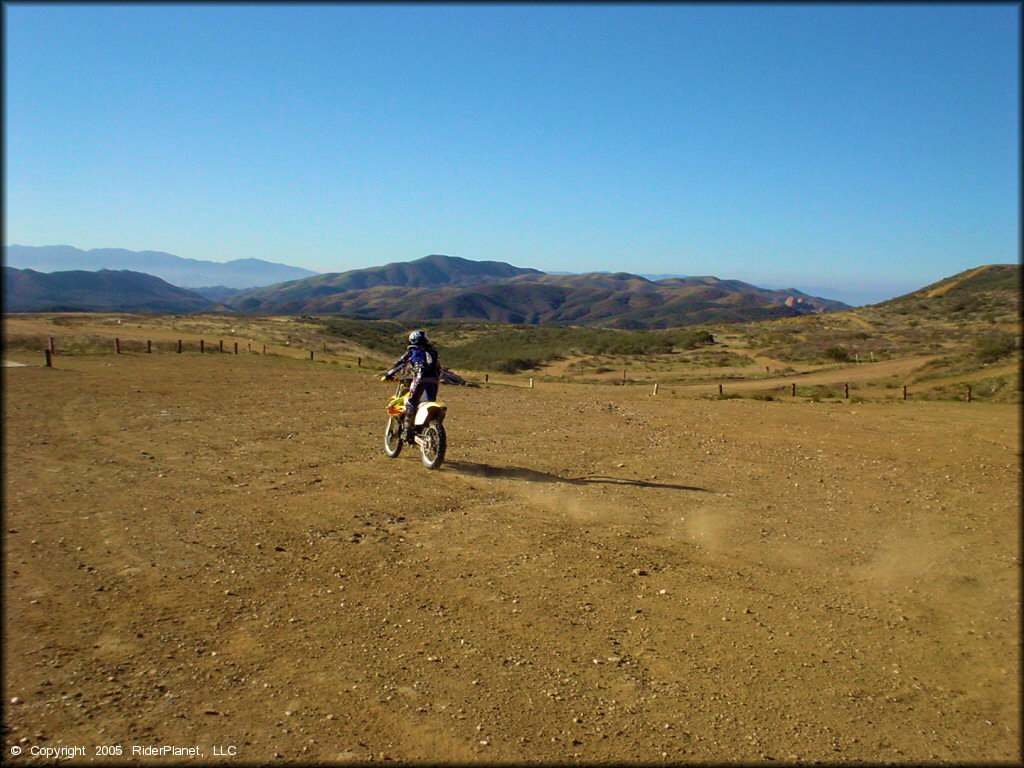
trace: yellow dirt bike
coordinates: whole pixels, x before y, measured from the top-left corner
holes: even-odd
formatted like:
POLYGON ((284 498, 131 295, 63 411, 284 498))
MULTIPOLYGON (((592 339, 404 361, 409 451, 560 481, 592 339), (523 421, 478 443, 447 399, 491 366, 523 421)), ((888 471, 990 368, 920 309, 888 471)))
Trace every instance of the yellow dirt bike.
MULTIPOLYGON (((414 417, 413 443, 419 446, 423 463, 429 469, 438 469, 444 461, 447 444, 446 432, 443 424, 447 409, 444 403, 437 401, 420 401, 414 417)), ((395 458, 399 456, 404 443, 402 436, 404 418, 408 405, 409 389, 412 379, 405 378, 400 380, 395 393, 387 405, 388 420, 384 437, 384 449, 388 457, 395 458)), ((380 380, 388 380, 382 374, 380 380)))

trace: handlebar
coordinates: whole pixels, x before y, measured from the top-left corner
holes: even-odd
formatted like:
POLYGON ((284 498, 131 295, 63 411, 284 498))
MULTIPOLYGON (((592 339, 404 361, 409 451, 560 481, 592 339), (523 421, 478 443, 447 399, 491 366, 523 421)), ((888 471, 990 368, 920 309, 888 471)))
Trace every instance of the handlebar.
MULTIPOLYGON (((386 375, 387 372, 382 372, 374 375, 380 381, 391 381, 395 380, 395 377, 386 375)), ((406 385, 410 385, 413 379, 409 377, 404 377, 397 380, 406 385)))

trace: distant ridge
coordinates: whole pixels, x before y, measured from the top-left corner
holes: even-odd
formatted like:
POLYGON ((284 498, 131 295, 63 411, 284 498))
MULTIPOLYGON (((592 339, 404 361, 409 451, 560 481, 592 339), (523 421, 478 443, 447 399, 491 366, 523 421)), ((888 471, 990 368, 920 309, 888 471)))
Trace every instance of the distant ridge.
POLYGON ((258 287, 317 275, 311 270, 249 258, 222 263, 184 258, 160 251, 134 251, 112 248, 83 250, 67 245, 39 246, 9 245, 4 247, 4 266, 47 273, 73 270, 96 271, 103 269, 135 271, 156 276, 174 285, 190 288, 219 287, 238 289, 258 287))
POLYGON ((95 272, 80 270, 45 273, 4 266, 3 303, 5 312, 63 312, 86 311, 177 313, 216 311, 218 307, 215 303, 195 293, 168 283, 155 276, 129 271, 100 270, 95 272))
POLYGON ((492 261, 477 262, 461 258, 435 254, 410 262, 398 262, 379 267, 324 275, 242 292, 226 300, 227 305, 241 312, 276 314, 343 314, 376 319, 399 319, 405 321, 457 319, 518 323, 561 323, 626 328, 667 328, 709 322, 734 322, 848 309, 846 304, 796 292, 761 289, 738 280, 721 280, 710 276, 653 281, 626 272, 555 275, 492 261))
MULTIPOLYGON (((240 311, 267 311, 266 307, 276 307, 275 312, 307 312, 314 305, 330 306, 336 303, 335 296, 363 293, 371 301, 380 293, 365 293, 378 288, 409 289, 432 289, 450 286, 472 286, 523 275, 544 276, 539 270, 515 267, 502 262, 479 261, 435 254, 409 262, 394 262, 383 266, 360 269, 339 273, 329 273, 277 285, 241 292, 228 303, 240 311)), ((410 295, 408 290, 393 292, 396 297, 410 295)))

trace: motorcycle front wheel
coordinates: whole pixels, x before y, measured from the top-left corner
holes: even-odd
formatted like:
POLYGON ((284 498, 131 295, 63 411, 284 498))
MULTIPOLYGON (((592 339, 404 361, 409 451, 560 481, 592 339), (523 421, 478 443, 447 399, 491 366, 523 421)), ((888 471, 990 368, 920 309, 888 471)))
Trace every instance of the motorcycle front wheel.
POLYGON ((420 434, 422 441, 420 445, 421 454, 424 465, 429 469, 436 469, 440 467, 444 460, 446 449, 446 434, 443 424, 431 420, 425 426, 420 434))
POLYGON ((402 425, 399 419, 395 418, 389 418, 384 437, 384 449, 387 456, 391 458, 396 458, 400 453, 403 445, 402 434, 402 425))

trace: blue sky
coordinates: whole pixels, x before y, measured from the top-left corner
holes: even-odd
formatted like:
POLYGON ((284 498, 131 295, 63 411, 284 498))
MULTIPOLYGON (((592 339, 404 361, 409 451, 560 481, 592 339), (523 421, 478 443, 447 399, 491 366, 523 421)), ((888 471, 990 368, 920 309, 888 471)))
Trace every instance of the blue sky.
POLYGON ((621 270, 644 274, 714 275, 772 287, 791 287, 856 303, 883 300, 977 265, 1020 261, 1020 5, 527 4, 65 5, 5 3, 5 243, 167 251, 183 257, 219 261, 253 257, 330 272, 416 259, 433 252, 565 272, 621 270))

